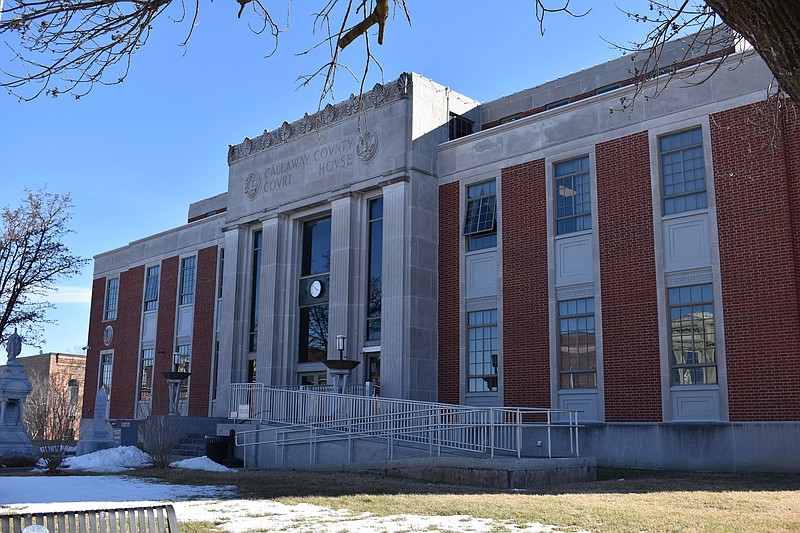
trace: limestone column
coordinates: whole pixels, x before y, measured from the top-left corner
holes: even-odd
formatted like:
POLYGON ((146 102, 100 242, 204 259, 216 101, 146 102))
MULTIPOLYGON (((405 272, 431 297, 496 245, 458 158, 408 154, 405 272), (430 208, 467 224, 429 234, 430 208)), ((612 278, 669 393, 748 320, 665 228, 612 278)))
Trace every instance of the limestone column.
POLYGON ((217 397, 214 406, 214 416, 227 417, 230 411, 230 384, 243 380, 244 363, 242 360, 244 343, 242 339, 244 290, 247 284, 242 282, 246 264, 246 252, 243 248, 246 242, 246 227, 237 226, 224 229, 224 242, 225 254, 222 297, 219 309, 219 341, 217 397))
POLYGON ((409 318, 408 247, 407 230, 409 223, 408 218, 409 184, 404 181, 384 186, 383 191, 383 202, 384 206, 383 227, 382 305, 381 314, 381 395, 385 397, 408 398, 410 383, 410 366, 407 356, 409 347, 407 334, 409 318))
MULTIPOLYGON (((354 318, 355 290, 357 290, 356 277, 356 248, 359 225, 358 209, 358 199, 348 196, 331 201, 331 253, 329 305, 328 359, 338 359, 339 354, 336 348, 336 335, 347 335, 345 353, 349 359, 361 360, 357 349, 361 336, 361 328, 354 318)), ((359 370, 354 370, 352 375, 358 375, 359 370)))
POLYGON ((283 327, 285 323, 286 309, 282 302, 287 289, 286 278, 285 241, 287 237, 287 221, 283 215, 276 215, 262 221, 262 251, 261 288, 261 301, 259 307, 259 326, 256 371, 257 381, 266 385, 286 385, 282 380, 285 357, 283 327))

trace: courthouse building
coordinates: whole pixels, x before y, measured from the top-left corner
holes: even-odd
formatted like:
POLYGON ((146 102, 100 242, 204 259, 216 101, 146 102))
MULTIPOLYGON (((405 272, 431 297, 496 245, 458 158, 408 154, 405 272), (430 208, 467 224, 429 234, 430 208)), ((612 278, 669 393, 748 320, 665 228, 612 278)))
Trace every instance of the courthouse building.
POLYGON ((228 418, 231 383, 251 382, 274 386, 321 385, 331 381, 322 360, 339 358, 335 337, 346 335, 344 355, 362 362, 352 373, 352 383, 371 382, 380 396, 481 406, 531 406, 580 410, 582 451, 604 464, 670 468, 800 470, 794 444, 800 436, 800 323, 798 254, 800 242, 800 120, 793 108, 764 101, 773 76, 754 51, 739 53, 720 66, 721 51, 696 50, 676 41, 659 58, 666 74, 643 82, 643 91, 630 106, 639 64, 627 56, 484 104, 416 74, 404 74, 392 82, 230 146, 227 192, 189 205, 187 224, 95 256, 83 416, 89 418, 100 385, 110 392, 110 418, 130 419, 168 412, 167 383, 160 372, 183 369, 192 373, 180 389, 181 411, 191 416, 228 418))

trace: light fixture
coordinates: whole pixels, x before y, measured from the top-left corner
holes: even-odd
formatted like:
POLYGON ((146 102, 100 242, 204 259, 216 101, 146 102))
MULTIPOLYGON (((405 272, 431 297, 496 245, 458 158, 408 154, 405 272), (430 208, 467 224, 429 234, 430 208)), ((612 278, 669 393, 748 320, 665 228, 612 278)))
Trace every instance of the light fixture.
POLYGON ((346 336, 344 335, 337 335, 336 339, 336 343, 337 349, 339 352, 339 360, 343 359, 343 352, 345 348, 345 344, 346 336))

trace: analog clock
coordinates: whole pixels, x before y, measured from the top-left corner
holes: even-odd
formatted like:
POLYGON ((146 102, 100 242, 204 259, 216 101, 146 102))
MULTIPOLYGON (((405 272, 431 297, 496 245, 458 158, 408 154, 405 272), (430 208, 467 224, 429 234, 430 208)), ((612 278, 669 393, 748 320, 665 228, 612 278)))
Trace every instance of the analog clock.
POLYGON ((322 285, 320 281, 316 280, 311 283, 311 284, 309 288, 309 292, 311 296, 315 298, 319 297, 322 291, 322 285))

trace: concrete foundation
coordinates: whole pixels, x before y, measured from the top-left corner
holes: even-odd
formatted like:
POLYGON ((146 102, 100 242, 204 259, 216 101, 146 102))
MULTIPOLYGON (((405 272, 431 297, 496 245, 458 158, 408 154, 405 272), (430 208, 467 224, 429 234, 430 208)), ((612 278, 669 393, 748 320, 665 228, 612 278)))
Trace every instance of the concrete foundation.
POLYGON ((362 471, 429 482, 471 486, 503 490, 517 489, 536 490, 549 488, 558 485, 592 481, 596 481, 596 464, 594 458, 589 457, 579 458, 535 459, 530 458, 514 459, 485 459, 458 457, 425 457, 383 461, 308 466, 303 470, 326 471, 362 471))
POLYGON ((745 472, 777 472, 800 473, 800 456, 797 452, 797 444, 800 440, 800 422, 771 423, 669 424, 604 424, 588 425, 580 430, 581 454, 596 457, 598 465, 694 471, 745 472))

